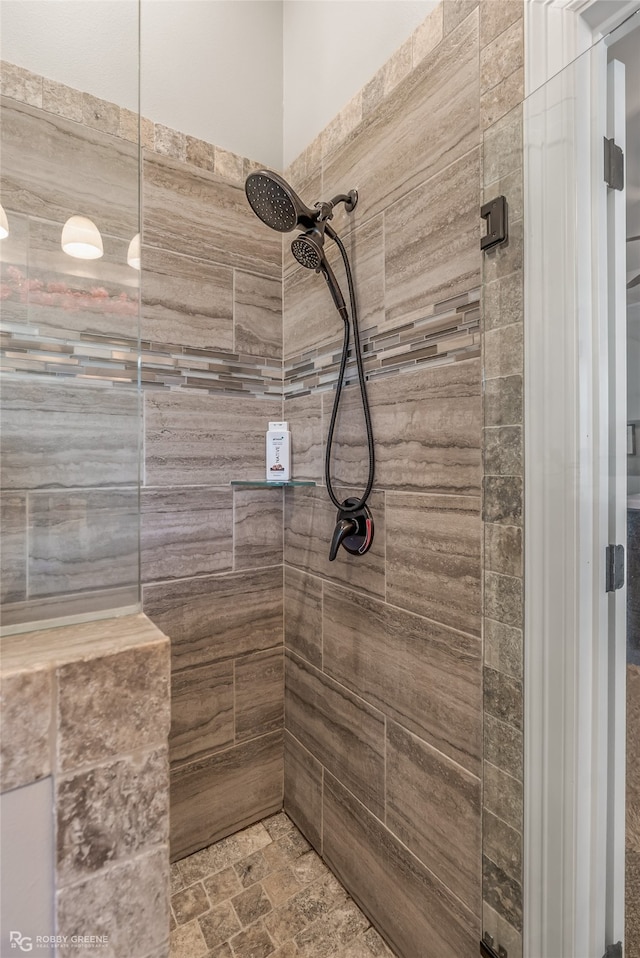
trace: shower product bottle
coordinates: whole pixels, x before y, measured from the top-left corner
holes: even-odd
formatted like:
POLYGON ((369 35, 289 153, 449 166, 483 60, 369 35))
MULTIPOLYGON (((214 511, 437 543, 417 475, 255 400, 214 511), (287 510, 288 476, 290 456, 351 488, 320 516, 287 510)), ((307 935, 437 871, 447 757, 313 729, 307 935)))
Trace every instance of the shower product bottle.
POLYGON ((291 434, 288 430, 288 422, 269 422, 269 427, 266 437, 266 480, 274 482, 290 481, 291 476, 290 462, 291 458, 291 434))

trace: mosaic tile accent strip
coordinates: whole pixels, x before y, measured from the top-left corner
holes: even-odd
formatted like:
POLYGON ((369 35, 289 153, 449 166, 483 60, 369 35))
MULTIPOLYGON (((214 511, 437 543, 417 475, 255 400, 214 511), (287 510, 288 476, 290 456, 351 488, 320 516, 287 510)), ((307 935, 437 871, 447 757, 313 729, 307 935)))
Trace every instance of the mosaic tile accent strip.
MULTIPOLYGON (((30 326, 26 324, 3 323, 0 333, 0 370, 3 374, 28 372, 62 379, 75 378, 115 385, 137 385, 139 345, 137 340, 115 340, 110 336, 101 341, 95 334, 82 334, 61 340, 51 328, 30 326)), ((152 389, 175 388, 197 389, 212 393, 280 398, 282 394, 282 372, 280 363, 264 358, 213 350, 203 350, 143 342, 140 344, 142 365, 140 376, 143 387, 152 389)))
POLYGON ((393 953, 331 872, 286 815, 281 812, 171 865, 171 958, 268 958, 324 958, 393 958, 393 953))
MULTIPOLYGON (((365 371, 368 381, 425 365, 439 365, 469 359, 480 355, 480 329, 479 290, 475 289, 465 294, 434 305, 424 317, 389 331, 380 331, 374 326, 361 332, 365 371)), ((341 337, 326 346, 306 352, 286 362, 284 372, 284 398, 304 395, 312 391, 333 388, 338 374, 342 344, 341 337)), ((353 348, 349 349, 350 362, 347 373, 347 384, 357 381, 353 348)))

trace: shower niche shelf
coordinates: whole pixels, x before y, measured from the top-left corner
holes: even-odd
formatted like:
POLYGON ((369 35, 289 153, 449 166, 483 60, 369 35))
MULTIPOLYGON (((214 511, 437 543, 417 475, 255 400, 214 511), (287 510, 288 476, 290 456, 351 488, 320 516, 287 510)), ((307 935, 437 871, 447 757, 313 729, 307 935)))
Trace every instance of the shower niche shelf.
POLYGON ((318 484, 314 481, 298 480, 281 481, 239 480, 231 480, 229 484, 233 487, 271 488, 270 487, 314 487, 318 484))

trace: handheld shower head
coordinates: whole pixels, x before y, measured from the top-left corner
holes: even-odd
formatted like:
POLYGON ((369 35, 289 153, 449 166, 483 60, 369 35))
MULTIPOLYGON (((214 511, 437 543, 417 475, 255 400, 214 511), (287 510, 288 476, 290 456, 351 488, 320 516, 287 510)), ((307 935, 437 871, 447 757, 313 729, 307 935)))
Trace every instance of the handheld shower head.
POLYGON ((295 238, 291 244, 291 250, 298 263, 304 267, 310 269, 319 270, 324 260, 324 237, 321 231, 317 228, 313 228, 295 238))
POLYGON ((254 213, 269 227, 280 232, 289 232, 298 227, 306 230, 315 224, 319 213, 307 207, 287 182, 276 173, 266 170, 261 170, 248 175, 245 184, 245 193, 254 213))
POLYGON ((345 302, 336 278, 326 258, 324 250, 324 241, 325 229, 332 232, 331 227, 323 222, 320 227, 316 226, 301 234, 292 241, 291 246, 292 253, 296 259, 303 267, 314 270, 323 274, 335 305, 344 322, 348 322, 348 313, 345 302))

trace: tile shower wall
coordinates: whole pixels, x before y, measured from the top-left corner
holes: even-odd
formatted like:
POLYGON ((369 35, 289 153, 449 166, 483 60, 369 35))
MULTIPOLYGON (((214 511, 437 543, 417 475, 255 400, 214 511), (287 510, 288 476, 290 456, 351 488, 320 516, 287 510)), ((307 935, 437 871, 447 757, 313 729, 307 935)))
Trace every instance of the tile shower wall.
POLYGON ((522 958, 523 821, 523 545, 524 448, 523 425, 523 150, 522 117, 524 40, 522 3, 502 4, 481 3, 481 119, 483 130, 483 202, 503 193, 509 201, 509 243, 483 257, 484 476, 483 501, 484 539, 484 738, 483 843, 483 930, 496 949, 503 948, 510 958, 522 958))
MULTIPOLYGON (((481 143, 479 69, 479 11, 476 3, 441 5, 288 172, 308 202, 358 186, 360 203, 351 217, 340 212, 335 221, 351 255, 359 295, 377 460, 376 485, 370 503, 376 525, 372 550, 357 561, 342 551, 334 563, 326 555, 336 515, 324 488, 291 490, 285 502, 285 808, 401 958, 476 956, 481 935, 482 715, 482 377, 479 328, 481 143)), ((291 422, 295 477, 322 481, 322 452, 332 402, 342 326, 318 277, 284 259, 285 418, 291 422)), ((366 476, 366 448, 356 385, 350 385, 338 423, 332 473, 342 496, 362 489, 366 476)))
POLYGON ((145 151, 143 171, 143 226, 142 339, 151 352, 144 358, 145 479, 142 494, 141 550, 144 610, 172 640, 171 849, 174 860, 189 854, 281 808, 283 784, 283 646, 282 489, 232 489, 230 481, 264 479, 264 435, 269 420, 281 418, 282 375, 281 238, 257 222, 246 202, 242 185, 249 163, 201 144, 197 157, 189 152, 189 138, 156 126, 156 152, 145 151))
POLYGON ((85 275, 73 281, 74 290, 38 287, 34 297, 14 268, 26 262, 26 243, 42 257, 45 280, 59 281, 54 268, 69 270, 68 257, 59 252, 59 231, 78 183, 68 177, 77 153, 84 157, 85 192, 103 183, 93 219, 114 230, 119 214, 108 202, 130 161, 136 182, 137 115, 8 64, 2 64, 7 122, 3 124, 3 166, 32 140, 25 183, 9 181, 10 196, 24 204, 21 217, 11 216, 11 239, 3 243, 3 364, 6 371, 4 431, 15 438, 15 454, 3 457, 3 581, 12 604, 48 590, 78 591, 82 611, 90 610, 90 581, 109 586, 116 606, 124 604, 110 575, 131 568, 137 598, 138 359, 141 349, 145 454, 141 510, 141 566, 144 608, 172 641, 171 844, 174 859, 194 851, 282 807, 283 643, 282 610, 282 490, 231 490, 231 479, 263 479, 266 422, 282 415, 281 245, 278 237, 257 223, 244 198, 243 180, 256 163, 142 118, 140 128, 143 149, 143 255, 141 347, 130 288, 139 276, 126 265, 126 244, 138 227, 133 219, 119 242, 105 235, 104 273, 97 296, 85 275), (56 224, 40 223, 35 185, 54 184, 56 224), (28 535, 30 557, 28 569, 20 562, 28 535), (121 538, 112 536, 114 513, 122 525, 121 538))
MULTIPOLYGON (((38 779, 53 778, 53 828, 55 836, 54 903, 56 934, 107 937, 99 949, 108 958, 126 954, 138 958, 166 958, 169 952, 169 898, 168 829, 169 779, 167 739, 169 728, 169 642, 143 615, 139 614, 3 638, 0 686, 3 720, 2 747, 0 751, 0 791, 22 790, 38 779)), ((98 946, 87 944, 82 955, 98 946)))
POLYGON ((138 165, 136 145, 42 107, 46 102, 43 79, 29 74, 29 103, 23 103, 15 69, 2 63, 2 201, 9 219, 10 233, 0 246, 0 290, 2 317, 2 372, 1 513, 3 593, 1 597, 4 626, 50 617, 134 605, 138 599, 137 512, 139 401, 136 377, 122 378, 117 360, 109 378, 101 377, 96 369, 101 355, 117 353, 123 335, 138 343, 138 275, 126 265, 127 244, 138 228, 138 165), (83 213, 100 225, 105 253, 99 261, 72 260, 60 248, 61 229, 68 217, 78 212, 79 202, 83 213))
MULTIPOLYGON (((335 217, 352 258, 359 296, 377 461, 375 490, 370 503, 376 523, 374 546, 364 558, 328 561, 327 550, 336 515, 323 488, 294 490, 285 502, 285 808, 400 955, 475 956, 483 924, 512 957, 521 951, 516 889, 521 887, 522 774, 511 738, 521 733, 519 687, 522 635, 517 617, 521 571, 522 417, 521 330, 521 146, 510 110, 522 100, 522 2, 454 2, 445 1, 286 172, 309 201, 358 186, 360 197, 355 213, 335 217), (481 266, 479 210, 484 190, 508 195, 512 224, 511 244, 481 266), (483 307, 485 350, 481 360, 480 281, 486 284, 483 307), (482 666, 483 597, 485 637, 494 653, 482 666), (492 733, 494 724, 506 728, 502 740, 492 733)), ((341 340, 339 324, 321 283, 284 257, 285 417, 292 423, 294 476, 323 482, 322 460, 341 340)), ((356 385, 351 385, 338 421, 333 475, 344 496, 362 489, 366 476, 366 447, 356 385)))

